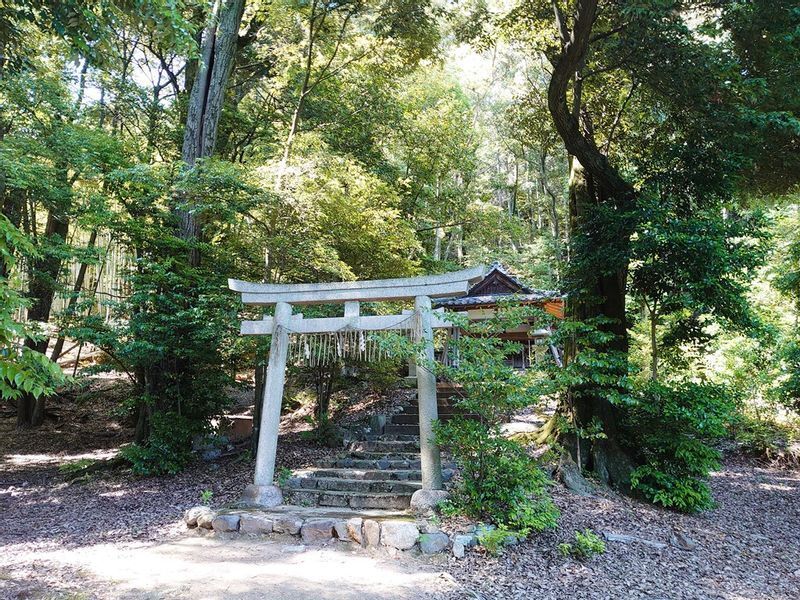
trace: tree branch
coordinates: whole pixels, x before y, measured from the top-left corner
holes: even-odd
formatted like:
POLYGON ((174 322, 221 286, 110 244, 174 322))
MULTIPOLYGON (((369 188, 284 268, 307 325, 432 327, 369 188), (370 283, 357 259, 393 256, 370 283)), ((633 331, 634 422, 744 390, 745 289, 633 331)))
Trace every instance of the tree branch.
POLYGON ((607 156, 614 137, 614 134, 621 120, 623 114, 638 85, 638 81, 633 80, 630 90, 618 111, 613 122, 603 149, 603 153, 607 156))
MULTIPOLYGON (((635 196, 635 189, 624 180, 597 147, 593 140, 588 138, 582 133, 578 119, 570 110, 567 104, 567 92, 571 81, 581 65, 585 62, 589 49, 589 40, 595 19, 598 0, 578 0, 575 18, 569 42, 563 45, 561 52, 555 61, 552 75, 548 89, 548 108, 552 116, 556 129, 564 142, 566 148, 621 205, 628 204, 635 196)), ((557 20, 556 27, 564 27, 557 20)))

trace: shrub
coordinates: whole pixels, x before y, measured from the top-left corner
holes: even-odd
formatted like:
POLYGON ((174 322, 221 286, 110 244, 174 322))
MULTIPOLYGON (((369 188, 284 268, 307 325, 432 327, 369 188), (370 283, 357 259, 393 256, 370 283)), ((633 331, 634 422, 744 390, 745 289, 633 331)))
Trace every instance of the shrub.
POLYGON ((558 549, 563 556, 570 556, 582 560, 586 560, 591 558, 596 555, 603 554, 606 549, 605 544, 599 536, 589 529, 585 529, 583 532, 575 531, 575 539, 574 543, 565 543, 559 544, 558 549))
POLYGON ((777 384, 774 392, 778 399, 785 407, 800 414, 800 341, 791 341, 784 344, 780 349, 779 355, 781 368, 783 374, 777 384))
POLYGON ((780 423, 770 420, 753 418, 743 415, 738 422, 735 432, 735 438, 743 451, 754 456, 776 463, 791 465, 800 465, 800 428, 790 423, 780 423))
POLYGON ((460 476, 455 485, 451 501, 452 507, 469 516, 486 519, 526 535, 531 531, 539 531, 556 526, 558 511, 547 493, 549 479, 520 444, 503 436, 501 426, 509 414, 538 400, 526 376, 506 364, 505 358, 519 349, 519 345, 501 340, 495 334, 518 325, 526 314, 519 309, 507 308, 491 319, 477 323, 457 323, 467 333, 450 342, 450 350, 457 359, 446 365, 433 365, 440 375, 459 386, 461 391, 455 402, 456 407, 471 417, 459 416, 436 426, 437 441, 453 458, 460 470, 460 476))
POLYGON ((311 423, 313 428, 311 430, 302 432, 303 439, 322 446, 332 448, 341 447, 343 442, 343 436, 341 431, 329 417, 326 413, 317 418, 309 416, 307 420, 311 423))
POLYGON ((193 437, 200 432, 197 423, 175 413, 163 413, 153 415, 150 434, 146 442, 130 444, 121 448, 120 455, 126 460, 131 463, 133 472, 140 475, 150 475, 173 474, 180 472, 191 460, 192 456, 191 446, 193 437))
POLYGON ((479 527, 477 535, 478 543, 485 548, 487 552, 493 556, 501 555, 505 546, 515 543, 519 538, 519 534, 510 530, 506 527, 502 525, 496 528, 488 527, 479 527))
POLYGON ((293 474, 289 468, 283 466, 278 469, 276 477, 276 481, 278 486, 282 487, 286 486, 286 485, 293 474))
POLYGON ((633 403, 628 412, 628 429, 631 442, 641 455, 641 465, 631 473, 631 486, 652 502, 684 512, 694 512, 711 508, 714 504, 709 487, 705 480, 709 472, 719 467, 719 452, 709 445, 724 436, 734 413, 734 402, 723 386, 685 382, 674 385, 650 381, 633 392, 633 403))
POLYGON ((388 358, 377 361, 365 363, 359 367, 359 371, 360 378, 363 378, 373 390, 380 393, 384 393, 396 385, 402 376, 401 371, 403 364, 399 360, 392 358, 388 358))
POLYGON ((460 476, 453 491, 451 502, 456 511, 478 518, 484 518, 526 534, 530 531, 541 531, 556 526, 558 512, 547 493, 548 478, 520 444, 504 437, 485 424, 471 419, 457 417, 437 428, 437 440, 452 456, 459 468, 460 476))

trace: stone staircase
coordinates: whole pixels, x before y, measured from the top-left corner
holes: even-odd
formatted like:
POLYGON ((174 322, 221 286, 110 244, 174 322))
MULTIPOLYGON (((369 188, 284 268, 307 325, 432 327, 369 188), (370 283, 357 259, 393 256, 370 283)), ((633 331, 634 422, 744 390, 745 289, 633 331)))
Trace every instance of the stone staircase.
MULTIPOLYGON (((314 506, 361 510, 366 509, 381 509, 404 510, 409 508, 412 494, 422 487, 419 438, 419 416, 417 404, 413 402, 387 420, 383 433, 368 435, 362 440, 352 442, 346 452, 318 461, 314 467, 294 472, 282 487, 285 503, 302 506, 314 506)), ((449 401, 450 395, 445 391, 438 396, 439 419, 447 421, 456 413, 449 401)), ((443 466, 443 475, 446 481, 453 475, 453 467, 445 462, 443 466)))

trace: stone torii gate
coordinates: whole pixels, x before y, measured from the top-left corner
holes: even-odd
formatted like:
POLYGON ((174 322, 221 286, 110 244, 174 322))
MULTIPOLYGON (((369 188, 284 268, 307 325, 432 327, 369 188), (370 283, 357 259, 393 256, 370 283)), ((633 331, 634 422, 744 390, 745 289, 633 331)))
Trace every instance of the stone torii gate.
MULTIPOLYGON (((299 284, 262 284, 229 279, 229 289, 241 293, 243 304, 258 306, 275 305, 274 315, 255 321, 242 321, 241 328, 242 335, 272 335, 263 399, 254 482, 246 488, 243 500, 249 504, 269 507, 283 504, 281 490, 273 484, 278 433, 290 334, 319 334, 352 331, 361 332, 412 329, 416 340, 425 341, 424 354, 416 359, 418 363, 432 362, 434 358, 433 329, 453 327, 431 309, 431 298, 455 296, 466 293, 472 284, 486 274, 486 266, 477 267, 445 274, 395 279, 299 284), (414 299, 415 311, 410 314, 379 316, 360 316, 359 302, 393 301, 414 299), (302 314, 292 314, 292 305, 344 303, 344 317, 304 319, 302 314)), ((439 449, 433 439, 433 423, 438 417, 435 375, 427 369, 417 369, 417 386, 419 410, 422 488, 413 495, 412 505, 422 506, 433 503, 441 497, 443 487, 439 449)))

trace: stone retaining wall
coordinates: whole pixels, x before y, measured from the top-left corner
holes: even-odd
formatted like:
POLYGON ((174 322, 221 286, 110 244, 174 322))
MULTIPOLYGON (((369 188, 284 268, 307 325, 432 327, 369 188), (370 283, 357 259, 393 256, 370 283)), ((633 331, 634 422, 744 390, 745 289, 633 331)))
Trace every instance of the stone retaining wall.
POLYGON ((429 522, 406 519, 375 519, 360 517, 323 517, 252 510, 225 510, 215 511, 203 505, 187 510, 183 518, 189 528, 201 528, 224 534, 264 535, 277 534, 297 536, 306 544, 322 544, 335 539, 356 544, 365 547, 377 547, 395 551, 419 551, 426 555, 450 551, 458 558, 463 557, 466 550, 478 544, 477 537, 473 532, 448 534, 429 522))

